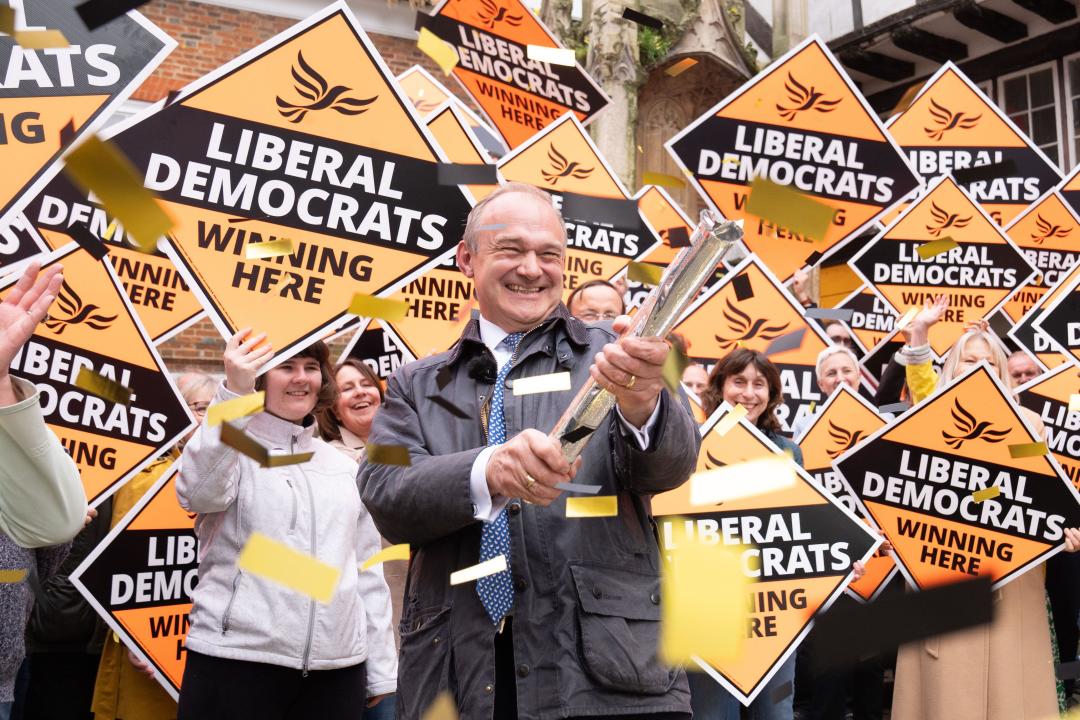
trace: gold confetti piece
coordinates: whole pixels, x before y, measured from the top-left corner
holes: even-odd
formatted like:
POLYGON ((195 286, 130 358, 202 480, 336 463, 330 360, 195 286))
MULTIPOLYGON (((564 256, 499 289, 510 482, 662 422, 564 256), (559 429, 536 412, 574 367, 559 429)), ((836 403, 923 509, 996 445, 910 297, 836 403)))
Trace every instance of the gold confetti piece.
POLYGON ((950 237, 940 239, 928 242, 918 246, 917 252, 921 258, 925 260, 946 252, 954 248, 958 247, 958 243, 950 237))
POLYGON ((747 416, 747 410, 738 402, 714 427, 713 432, 719 436, 723 436, 740 422, 744 418, 747 416))
POLYGON ((1001 487, 996 485, 985 489, 972 492, 973 501, 979 503, 996 497, 1001 493, 1001 487))
POLYGON ((435 62, 446 75, 450 74, 452 70, 459 62, 459 58, 455 48, 441 39, 429 30, 422 27, 419 32, 417 47, 435 62))
POLYGON ((0 33, 12 35, 15 31, 15 12, 13 8, 6 5, 0 5, 0 33))
POLYGON ((0 584, 12 584, 22 582, 27 576, 27 569, 0 569, 0 584))
POLYGON ((25 49, 46 49, 67 48, 70 44, 61 31, 54 29, 32 31, 14 31, 14 37, 16 43, 25 49))
POLYGON ((293 251, 293 244, 291 238, 282 238, 275 240, 256 243, 248 243, 245 248, 246 255, 246 259, 263 259, 287 255, 291 255, 293 251))
POLYGON ((660 284, 663 275, 664 269, 661 267, 647 263, 640 263, 631 261, 628 265, 627 272, 627 279, 633 282, 655 286, 660 284))
POLYGON ((662 371, 662 377, 667 388, 673 393, 678 395, 679 389, 685 369, 689 363, 689 359, 682 353, 678 347, 672 345, 665 359, 662 371))
POLYGON ((450 580, 450 585, 458 585, 474 581, 507 570, 507 564, 504 554, 469 567, 451 573, 450 580))
POLYGON ((112 144, 93 136, 88 138, 66 157, 65 172, 84 190, 94 193, 108 212, 123 225, 128 236, 134 239, 142 252, 150 253, 156 250, 158 240, 172 229, 174 222, 149 190, 144 187, 141 176, 129 160, 112 144))
POLYGON ((434 700, 423 713, 421 720, 459 720, 458 712, 452 696, 450 692, 444 690, 434 700))
POLYGON ((1029 443, 1017 444, 1008 446, 1011 458, 1037 457, 1048 454, 1049 450, 1045 441, 1029 443))
POLYGON ((566 498, 566 518, 614 517, 618 515, 618 498, 614 495, 582 497, 575 496, 566 498))
POLYGON ((513 380, 512 391, 515 396, 541 393, 566 391, 571 389, 571 377, 569 372, 561 372, 521 378, 513 380))
POLYGON ((1073 413, 1080 413, 1080 393, 1075 393, 1070 395, 1069 404, 1069 411, 1073 413))
POLYGON ((696 65, 698 61, 693 58, 686 58, 664 69, 665 74, 671 77, 675 77, 696 65))
POLYGON ((410 556, 410 546, 407 544, 396 544, 382 549, 362 562, 360 568, 362 572, 376 565, 395 560, 409 560, 410 556))
POLYGON ((130 389, 83 366, 75 380, 75 386, 89 393, 118 404, 129 405, 132 393, 130 389))
POLYGON ((762 495, 792 486, 796 480, 795 467, 789 458, 781 455, 742 462, 696 473, 690 476, 690 504, 694 506, 713 505, 737 499, 762 495))
POLYGON ((680 532, 685 526, 681 518, 664 518, 662 522, 669 523, 676 538, 665 547, 671 562, 661 563, 660 595, 661 599, 660 656, 664 662, 673 665, 693 664, 696 657, 716 663, 737 658, 746 633, 748 616, 747 599, 750 584, 742 565, 743 547, 703 543, 680 532))
POLYGON ((648 184, 679 189, 687 187, 685 181, 680 178, 670 175, 662 173, 650 172, 643 172, 642 184, 648 184))
POLYGON ((370 318, 375 318, 395 322, 403 320, 406 316, 409 308, 408 303, 404 301, 380 298, 365 294, 356 293, 347 311, 353 314, 370 318))
POLYGON ((263 411, 265 400, 265 391, 257 391, 257 392, 211 405, 207 411, 207 425, 213 426, 263 411))
POLYGON ((746 203, 746 212, 770 223, 785 228, 798 235, 818 241, 824 240, 826 233, 831 225, 835 209, 788 186, 778 184, 760 176, 753 181, 746 203))
POLYGON ((901 330, 907 326, 915 317, 921 309, 917 306, 911 308, 902 316, 898 320, 895 326, 897 330, 901 330))
POLYGON ((102 235, 102 239, 110 242, 118 226, 118 222, 114 219, 109 225, 106 230, 104 234, 102 235))
POLYGON ((263 467, 278 467, 307 462, 313 457, 314 452, 280 455, 271 455, 268 449, 240 429, 227 422, 222 422, 220 437, 222 443, 253 459, 263 467))
POLYGON ((244 546, 237 561, 237 566, 244 571, 296 591, 325 604, 329 602, 339 581, 340 570, 305 553, 298 551, 259 532, 252 532, 244 546))
POLYGON ((812 415, 814 414, 816 406, 816 401, 812 401, 808 409, 809 414, 812 415))
POLYGON ((891 116, 906 111, 913 101, 920 90, 924 86, 925 82, 920 83, 914 83, 907 88, 896 105, 889 114, 891 116))
POLYGON ((573 67, 576 63, 576 59, 574 50, 567 48, 554 48, 535 45, 531 44, 527 46, 527 59, 556 65, 573 67))
POLYGON ((368 461, 374 464, 403 466, 408 468, 411 464, 410 454, 404 446, 387 445, 379 445, 370 443, 365 446, 366 457, 368 461))

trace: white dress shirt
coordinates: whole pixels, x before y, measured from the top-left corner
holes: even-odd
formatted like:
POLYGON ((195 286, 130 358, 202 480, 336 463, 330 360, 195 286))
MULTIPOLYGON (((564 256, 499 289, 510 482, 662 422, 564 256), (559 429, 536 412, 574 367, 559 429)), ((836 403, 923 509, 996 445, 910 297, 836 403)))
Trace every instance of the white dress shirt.
MULTIPOLYGON (((470 493, 476 519, 488 522, 493 521, 510 499, 503 496, 491 497, 486 478, 486 466, 492 454, 499 446, 489 446, 482 451, 473 462, 470 478, 470 493)), ((485 318, 481 315, 479 319, 479 327, 482 342, 493 354, 497 367, 497 371, 501 371, 514 354, 502 341, 510 334, 485 318)), ((638 429, 626 420, 616 405, 616 413, 623 426, 635 439, 643 451, 649 446, 650 432, 656 421, 659 413, 659 402, 653 412, 642 428, 638 429)))

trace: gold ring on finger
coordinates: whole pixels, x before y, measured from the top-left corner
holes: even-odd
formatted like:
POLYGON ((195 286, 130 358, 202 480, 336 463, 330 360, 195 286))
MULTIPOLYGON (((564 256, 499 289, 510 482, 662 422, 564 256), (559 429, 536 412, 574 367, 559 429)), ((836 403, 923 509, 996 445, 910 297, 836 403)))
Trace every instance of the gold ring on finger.
POLYGON ((628 390, 633 389, 636 381, 636 376, 631 375, 629 381, 623 386, 628 390))

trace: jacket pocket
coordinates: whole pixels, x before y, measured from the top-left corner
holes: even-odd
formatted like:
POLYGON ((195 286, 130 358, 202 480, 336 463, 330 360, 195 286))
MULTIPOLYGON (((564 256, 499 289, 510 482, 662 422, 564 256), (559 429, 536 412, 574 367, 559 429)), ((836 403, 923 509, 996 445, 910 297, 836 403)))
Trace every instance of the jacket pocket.
POLYGON ((223 612, 221 624, 221 630, 222 634, 226 633, 229 629, 229 623, 233 607, 243 576, 242 571, 238 570, 233 580, 231 594, 223 612))
POLYGON ((583 668, 593 681, 603 688, 625 692, 660 695, 666 693, 678 678, 678 671, 661 663, 657 654, 660 627, 659 576, 654 572, 639 572, 622 568, 591 563, 587 565, 572 565, 571 569, 578 598, 578 621, 580 637, 580 651, 583 668))
POLYGON ((442 690, 448 688, 448 678, 450 662, 450 605, 444 607, 410 612, 400 625, 400 643, 398 677, 409 679, 410 685, 420 690, 413 697, 407 697, 400 692, 397 697, 399 708, 397 717, 420 717, 421 712, 428 707, 442 690))

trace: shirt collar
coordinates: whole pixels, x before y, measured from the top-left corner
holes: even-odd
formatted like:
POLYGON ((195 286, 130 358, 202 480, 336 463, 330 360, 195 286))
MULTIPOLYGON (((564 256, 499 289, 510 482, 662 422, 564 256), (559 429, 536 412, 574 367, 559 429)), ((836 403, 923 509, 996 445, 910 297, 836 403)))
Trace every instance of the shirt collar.
POLYGON ((478 315, 480 336, 481 340, 488 349, 493 352, 510 333, 504 330, 484 317, 483 315, 478 315))

